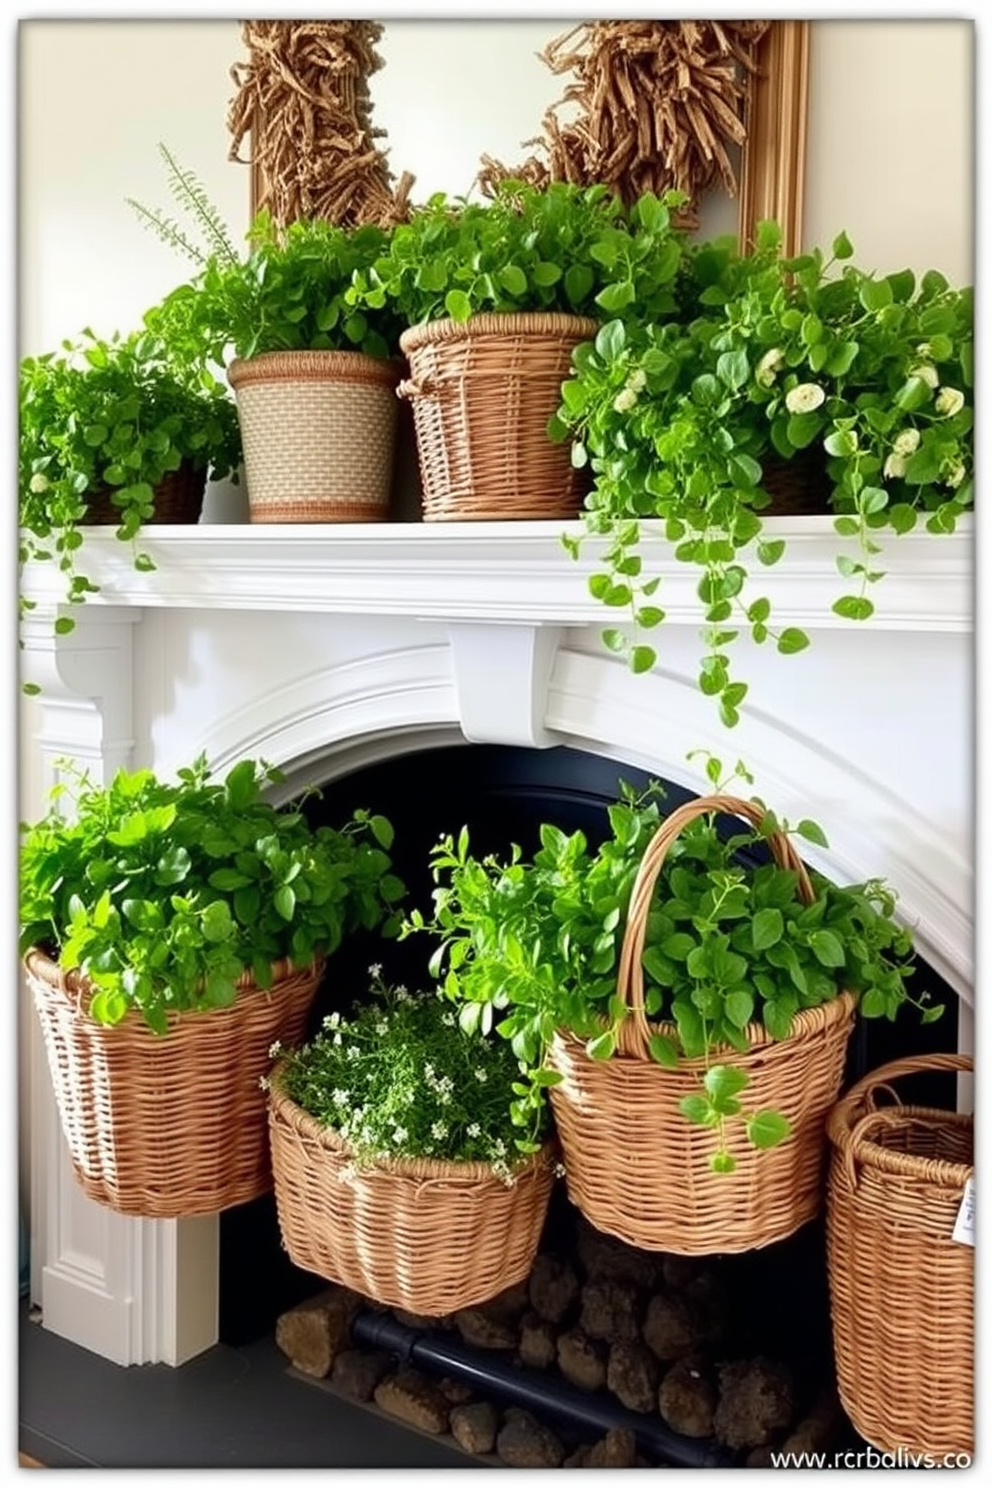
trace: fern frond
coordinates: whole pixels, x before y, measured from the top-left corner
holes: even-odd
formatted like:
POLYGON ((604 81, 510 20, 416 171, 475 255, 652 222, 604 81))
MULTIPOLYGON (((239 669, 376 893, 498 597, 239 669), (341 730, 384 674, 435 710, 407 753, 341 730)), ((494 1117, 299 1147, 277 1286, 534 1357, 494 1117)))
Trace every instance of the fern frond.
POLYGON ((166 168, 170 193, 189 218, 205 246, 201 246, 176 220, 158 209, 151 209, 130 196, 125 199, 145 226, 153 230, 163 242, 202 267, 213 255, 234 263, 240 259, 230 233, 217 208, 211 201, 202 183, 192 171, 183 168, 169 149, 161 142, 158 147, 166 168))

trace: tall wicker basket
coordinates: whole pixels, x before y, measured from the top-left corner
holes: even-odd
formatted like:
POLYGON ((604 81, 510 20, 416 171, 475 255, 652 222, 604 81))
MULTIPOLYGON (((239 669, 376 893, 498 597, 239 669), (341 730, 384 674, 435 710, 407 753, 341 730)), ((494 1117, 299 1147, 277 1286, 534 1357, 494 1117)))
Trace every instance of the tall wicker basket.
MULTIPOLYGON (((739 1252, 759 1248, 791 1235, 821 1211, 826 1153, 825 1120, 840 1088, 855 1009, 855 999, 846 991, 821 1006, 797 1013, 789 1038, 774 1042, 759 1023, 748 1025, 749 1051, 725 1056, 750 1077, 745 1099, 750 1109, 772 1108, 786 1116, 792 1129, 786 1141, 765 1151, 752 1147, 738 1124, 727 1133, 727 1145, 738 1165, 732 1174, 712 1172, 713 1131, 690 1122, 678 1109, 682 1097, 696 1093, 706 1066, 702 1059, 682 1059, 674 1070, 657 1064, 647 1050, 652 1034, 675 1030, 649 1024, 644 1009, 642 957, 653 890, 668 850, 686 824, 711 810, 735 815, 757 825, 763 813, 751 802, 718 794, 689 801, 666 817, 645 851, 632 891, 620 960, 617 993, 630 1011, 620 1025, 618 1052, 608 1060, 592 1059, 579 1039, 560 1031, 554 1037, 550 1058, 564 1080, 548 1089, 562 1148, 568 1195, 593 1226, 640 1248, 688 1255, 739 1252)), ((785 834, 773 834, 768 843, 778 865, 796 870, 800 896, 809 904, 815 896, 805 867, 785 834)))
POLYGON ((364 522, 385 520, 389 515, 397 422, 396 388, 400 375, 400 361, 375 358, 355 351, 275 351, 233 361, 227 369, 228 382, 234 388, 243 447, 249 518, 251 523, 364 522))
POLYGON ((166 1035, 153 1034, 137 1011, 112 1028, 99 1023, 87 1014, 88 984, 35 949, 25 956, 27 977, 41 1025, 61 1123, 77 1179, 89 1197, 118 1212, 132 1216, 170 1218, 215 1213, 270 1192, 273 1182, 268 1146, 266 1097, 259 1081, 271 1068, 273 1042, 294 1046, 302 1039, 310 1005, 323 971, 323 962, 299 971, 279 964, 272 989, 261 992, 247 975, 235 1002, 222 1009, 173 1015, 166 1035))
POLYGON ((347 1143, 299 1107, 279 1085, 278 1069, 271 1081, 269 1113, 271 1151, 278 1219, 284 1246, 294 1264, 383 1304, 427 1316, 441 1316, 488 1300, 529 1275, 538 1248, 554 1181, 554 1145, 550 1143, 524 1163, 509 1186, 482 1162, 451 1163, 432 1159, 396 1159, 355 1167, 347 1143))
POLYGON ((588 478, 572 466, 569 443, 553 443, 547 433, 548 422, 559 406, 561 383, 569 376, 573 348, 595 336, 599 324, 594 320, 562 314, 520 312, 511 314, 478 314, 463 322, 440 320, 409 328, 401 334, 400 345, 409 360, 411 377, 399 384, 398 393, 411 401, 422 487, 423 516, 425 521, 536 519, 570 518, 579 512, 588 478))
POLYGON ((833 1335, 840 1399, 855 1428, 868 1441, 882 1451, 972 1455, 974 1448, 974 1244, 955 1237, 955 1228, 973 1173, 973 1118, 969 1114, 899 1103, 892 1084, 916 1073, 972 1070, 972 1059, 962 1055, 929 1055, 895 1061, 866 1076, 838 1101, 827 1120, 831 1148, 827 1208, 827 1247, 833 1335))

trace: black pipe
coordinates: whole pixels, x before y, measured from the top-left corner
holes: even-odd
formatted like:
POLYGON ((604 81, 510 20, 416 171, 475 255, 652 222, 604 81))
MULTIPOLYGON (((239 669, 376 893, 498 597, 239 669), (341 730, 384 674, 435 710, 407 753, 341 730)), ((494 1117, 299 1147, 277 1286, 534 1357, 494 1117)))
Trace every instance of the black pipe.
POLYGON ((696 1439, 671 1431, 660 1418, 630 1411, 602 1391, 585 1392, 565 1382, 513 1364, 487 1350, 474 1349, 445 1335, 423 1331, 404 1325, 387 1313, 360 1311, 351 1322, 352 1341, 392 1354, 404 1362, 455 1375, 517 1403, 564 1418, 577 1425, 608 1430, 622 1428, 633 1432, 639 1448, 675 1467, 705 1468, 737 1466, 737 1457, 711 1438, 696 1439))

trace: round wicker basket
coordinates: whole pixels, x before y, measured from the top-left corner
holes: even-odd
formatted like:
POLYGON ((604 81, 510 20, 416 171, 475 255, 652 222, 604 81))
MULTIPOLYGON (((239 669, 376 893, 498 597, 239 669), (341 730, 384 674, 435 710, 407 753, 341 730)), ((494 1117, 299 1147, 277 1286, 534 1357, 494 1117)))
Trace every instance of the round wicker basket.
POLYGON ((381 1303, 426 1316, 441 1316, 484 1302, 529 1275, 537 1251, 554 1181, 555 1145, 551 1143, 523 1163, 510 1186, 483 1163, 451 1163, 428 1159, 394 1159, 356 1167, 347 1143, 299 1107, 279 1085, 278 1069, 271 1080, 269 1103, 270 1139, 278 1219, 285 1249, 294 1264, 381 1303))
POLYGON ((397 421, 396 391, 401 363, 348 351, 277 351, 231 362, 226 374, 235 394, 242 438, 249 517, 251 523, 362 522, 385 520, 389 514, 397 421))
MULTIPOLYGON (((647 1052, 651 1035, 675 1029, 650 1025, 645 1015, 641 959, 654 886, 669 847, 686 824, 705 812, 729 813, 757 825, 763 813, 751 802, 720 795, 691 800, 665 818, 646 849, 632 891, 618 974, 618 994, 630 1012, 620 1025, 618 1051, 608 1060, 590 1059, 581 1040, 559 1030, 552 1042, 551 1061, 564 1080, 548 1089, 562 1150, 568 1196, 595 1227, 643 1249, 689 1255, 743 1252, 786 1238, 822 1210, 826 1153, 825 1120, 840 1088, 856 1002, 849 992, 796 1015, 789 1038, 773 1041, 759 1023, 748 1025, 748 1052, 727 1051, 725 1058, 750 1076, 745 1098, 748 1109, 774 1108, 790 1121, 790 1136, 767 1151, 753 1147, 739 1123, 727 1129, 727 1147, 737 1161, 733 1174, 712 1172, 713 1132, 681 1115, 678 1102, 697 1091, 706 1066, 703 1059, 682 1059, 674 1070, 660 1065, 647 1052)), ((805 867, 785 834, 773 834, 768 843, 776 862, 797 871, 799 894, 808 904, 814 895, 805 867)))
MULTIPOLYGON (((154 511, 151 521, 157 525, 194 524, 199 522, 204 501, 207 471, 205 467, 195 467, 191 462, 184 462, 174 471, 167 474, 154 488, 154 511)), ((86 525, 118 525, 122 516, 121 509, 113 503, 113 495, 116 488, 105 484, 87 498, 86 525)))
POLYGON ((834 1347, 840 1399, 857 1432, 882 1451, 972 1455, 974 1450, 974 1244, 955 1238, 955 1225, 974 1171, 974 1122, 970 1114, 898 1103, 892 1083, 918 1073, 972 1070, 972 1058, 960 1054, 907 1057, 878 1069, 854 1085, 832 1108, 827 1128, 831 1149, 827 1199, 827 1249, 834 1347))
POLYGON ((84 978, 63 970, 38 949, 25 955, 26 975, 42 1028, 60 1119, 78 1181, 90 1198, 125 1215, 169 1218, 214 1213, 256 1198, 272 1189, 265 1096, 259 1080, 270 1071, 274 1041, 290 1047, 302 1039, 309 1009, 324 969, 323 961, 300 971, 280 963, 273 986, 262 992, 246 974, 236 1000, 225 1008, 174 1015, 164 1036, 152 1032, 138 1012, 129 1012, 121 1023, 109 1027, 93 1020, 86 1011, 90 988, 84 978))
POLYGON ((598 321, 569 315, 518 312, 511 314, 480 314, 462 322, 441 320, 406 329, 399 342, 409 361, 411 374, 396 390, 412 404, 422 487, 423 516, 426 521, 466 520, 557 519, 576 516, 588 486, 588 475, 572 467, 569 443, 552 443, 547 432, 548 422, 559 406, 561 384, 569 375, 574 347, 596 336, 598 321))

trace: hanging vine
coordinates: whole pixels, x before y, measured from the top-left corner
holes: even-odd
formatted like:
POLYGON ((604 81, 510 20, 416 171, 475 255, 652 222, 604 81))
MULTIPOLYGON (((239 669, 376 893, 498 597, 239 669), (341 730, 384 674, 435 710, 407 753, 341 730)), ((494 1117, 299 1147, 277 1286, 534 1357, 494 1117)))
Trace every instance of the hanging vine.
POLYGON ((346 227, 372 222, 385 226, 406 218, 413 177, 405 172, 395 188, 385 152, 376 144, 386 133, 373 127, 369 79, 383 64, 375 46, 382 34, 382 23, 360 20, 244 21, 241 31, 249 56, 230 69, 237 91, 229 107, 227 121, 232 138, 229 159, 253 166, 254 210, 267 209, 278 227, 302 218, 323 218, 346 227), (243 161, 239 150, 250 135, 251 160, 243 161))
POLYGON ((554 74, 575 74, 560 100, 544 114, 542 137, 524 142, 540 152, 513 169, 485 155, 477 183, 490 196, 501 180, 510 177, 541 185, 553 180, 608 184, 628 203, 646 191, 682 190, 689 200, 682 221, 697 226, 699 200, 708 189, 721 186, 732 197, 737 196, 737 181, 729 149, 745 145, 749 80, 756 70, 755 47, 772 23, 765 21, 641 21, 585 21, 552 41, 539 55, 554 74), (564 124, 558 116, 563 109, 573 113, 564 124))

